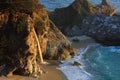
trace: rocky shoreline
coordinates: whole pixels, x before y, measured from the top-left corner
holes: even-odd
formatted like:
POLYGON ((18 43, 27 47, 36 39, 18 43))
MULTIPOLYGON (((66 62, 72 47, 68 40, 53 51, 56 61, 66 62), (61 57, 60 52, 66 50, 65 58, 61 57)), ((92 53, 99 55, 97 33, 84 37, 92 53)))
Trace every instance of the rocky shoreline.
POLYGON ((120 45, 119 39, 120 41, 119 32, 120 34, 119 27, 120 29, 119 18, 120 16, 117 14, 115 8, 106 0, 102 0, 101 4, 99 5, 95 6, 87 0, 82 0, 84 1, 79 0, 75 0, 70 6, 63 8, 57 9, 49 14, 50 18, 58 27, 66 36, 71 37, 85 35, 89 36, 96 40, 97 42, 102 44, 105 45, 113 45, 117 46, 120 45), (84 12, 80 11, 83 10, 84 12), (61 21, 62 19, 62 23, 61 21))
MULTIPOLYGON (((11 76, 14 74, 18 74, 26 76, 39 77, 42 73, 43 70, 40 68, 43 66, 39 66, 39 63, 44 63, 43 59, 52 60, 64 60, 72 58, 76 54, 76 50, 71 44, 68 39, 63 35, 65 35, 69 37, 72 37, 84 35, 90 36, 98 42, 105 45, 113 45, 117 46, 120 45, 120 39, 119 35, 120 31, 120 16, 115 14, 115 8, 105 0, 103 0, 101 4, 97 6, 95 6, 87 0, 76 0, 70 5, 68 7, 56 9, 56 10, 52 12, 46 11, 46 10, 42 4, 37 0, 32 0, 33 2, 30 1, 30 5, 26 5, 26 3, 21 4, 19 8, 17 5, 18 2, 11 4, 11 2, 4 3, 5 6, 0 7, 0 72, 0 76, 11 76)), ((78 40, 73 40, 76 41, 78 40)))
POLYGON ((105 45, 108 45, 119 46, 120 44, 119 40, 120 41, 119 33, 120 35, 120 17, 116 16, 112 16, 111 18, 111 16, 101 15, 90 15, 92 16, 88 16, 85 20, 84 18, 83 24, 81 28, 82 28, 84 33, 82 33, 93 38, 97 41, 97 42, 102 43, 105 45))
POLYGON ((38 78, 36 78, 29 76, 15 75, 13 75, 9 77, 2 76, 1 75, 0 80, 49 80, 47 79, 54 80, 67 80, 66 76, 59 70, 57 68, 60 63, 58 61, 54 60, 48 60, 46 61, 50 64, 44 65, 45 64, 40 64, 41 69, 43 70, 43 74, 38 76, 40 77, 38 78))

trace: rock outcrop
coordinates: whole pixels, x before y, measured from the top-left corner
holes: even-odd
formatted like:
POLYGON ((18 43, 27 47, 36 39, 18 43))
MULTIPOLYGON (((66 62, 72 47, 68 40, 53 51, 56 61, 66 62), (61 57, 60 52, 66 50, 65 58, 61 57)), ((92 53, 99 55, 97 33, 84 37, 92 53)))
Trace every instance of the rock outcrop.
MULTIPOLYGON (((36 77, 40 74, 41 74, 42 69, 41 71, 39 64, 41 62, 41 58, 42 56, 47 59, 51 59, 60 60, 67 59, 75 55, 75 50, 71 45, 67 39, 65 37, 52 22, 52 21, 49 20, 47 12, 44 7, 40 4, 39 4, 37 0, 31 0, 34 1, 33 6, 33 7, 27 10, 25 8, 22 12, 22 6, 23 8, 27 7, 23 4, 17 8, 17 6, 14 10, 14 8, 18 2, 20 5, 19 1, 10 2, 10 4, 13 4, 7 6, 8 3, 7 3, 2 0, 0 0, 4 2, 4 8, 0 7, 3 10, 0 10, 0 66, 3 65, 4 65, 4 67, 1 71, 0 69, 0 75, 8 75, 12 73, 16 73, 24 75, 28 75, 36 77), (8 8, 8 6, 10 10, 6 11, 8 8), (18 8, 21 7, 20 9, 18 8)), ((25 0, 20 0, 23 1, 25 0)))
POLYGON ((104 15, 91 15, 87 17, 83 20, 83 23, 82 28, 83 34, 84 34, 91 37, 96 40, 96 41, 105 45, 120 45, 120 35, 119 37, 120 31, 120 17, 118 16, 112 16, 112 17, 104 15))
POLYGON ((116 12, 115 7, 112 6, 108 1, 109 0, 102 0, 102 3, 100 5, 96 6, 96 11, 97 9, 96 13, 99 14, 105 14, 106 15, 113 16, 115 13, 116 12))
POLYGON ((56 9, 55 10, 54 12, 50 12, 49 14, 50 18, 58 27, 66 36, 77 36, 82 35, 83 32, 81 31, 81 27, 83 19, 87 16, 90 15, 102 14, 111 16, 114 15, 115 11, 115 9, 107 0, 103 0, 101 4, 96 6, 95 6, 87 0, 76 0, 69 6, 64 8, 60 8, 56 9))
POLYGON ((69 7, 55 9, 55 11, 54 12, 50 12, 49 17, 50 15, 50 18, 58 27, 64 34, 67 34, 67 31, 65 31, 69 29, 70 30, 73 26, 74 25, 79 25, 83 22, 82 21, 87 15, 95 13, 95 6, 91 4, 88 0, 75 0, 72 4, 68 6, 69 7))

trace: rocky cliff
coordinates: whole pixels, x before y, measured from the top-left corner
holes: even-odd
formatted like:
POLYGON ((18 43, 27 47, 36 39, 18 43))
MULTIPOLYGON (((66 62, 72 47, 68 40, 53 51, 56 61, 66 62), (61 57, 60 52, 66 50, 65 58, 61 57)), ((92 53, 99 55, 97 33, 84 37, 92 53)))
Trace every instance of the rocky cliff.
POLYGON ((120 45, 120 35, 119 37, 120 31, 120 16, 114 16, 110 17, 112 16, 100 15, 91 15, 87 17, 83 20, 83 24, 81 28, 83 33, 84 34, 91 37, 96 40, 96 41, 105 45, 113 45, 117 46, 120 45))
POLYGON ((96 8, 97 12, 95 13, 99 14, 103 14, 107 15, 112 16, 114 15, 116 11, 114 6, 111 5, 108 0, 102 0, 101 4, 96 6, 96 8))
POLYGON ((102 0, 102 3, 96 6, 91 3, 87 0, 75 0, 72 4, 68 6, 69 7, 55 9, 55 11, 49 13, 50 18, 58 27, 65 35, 69 36, 73 36, 82 35, 81 28, 82 22, 85 17, 89 15, 95 15, 102 14, 111 16, 114 15, 115 11, 115 8, 106 0, 102 0))
MULTIPOLYGON (((34 1, 33 7, 27 5, 28 6, 26 7, 26 1, 24 4, 24 0, 11 2, 9 4, 2 0, 0 2, 2 1, 5 2, 1 5, 0 6, 2 6, 0 12, 0 66, 3 65, 4 65, 3 69, 0 69, 0 75, 8 75, 12 73, 16 73, 24 75, 29 75, 37 77, 41 72, 42 71, 40 68, 39 63, 42 62, 42 55, 45 59, 49 59, 62 60, 70 58, 74 55, 75 55, 75 50, 71 45, 70 43, 66 38, 59 30, 54 24, 48 17, 47 11, 45 9, 41 4, 39 4, 37 0, 26 0, 29 1, 34 1), (15 8, 14 8, 19 2, 20 6, 15 8), (27 7, 31 7, 29 8, 27 9, 27 7), (22 1, 22 5, 21 3, 22 1), (23 8, 23 12, 22 10, 23 8)), ((11 1, 13 0, 9 0, 11 1)))
POLYGON ((73 3, 68 6, 69 7, 54 9, 56 10, 52 12, 51 11, 49 15, 51 20, 60 28, 58 29, 62 29, 60 30, 65 34, 67 34, 67 31, 66 30, 73 27, 73 25, 79 25, 83 22, 82 21, 87 15, 95 13, 95 6, 91 4, 88 0, 75 0, 73 3))
POLYGON ((93 38, 98 42, 107 45, 120 45, 119 39, 120 40, 119 34, 120 34, 119 20, 119 15, 115 16, 112 15, 114 15, 116 10, 115 9, 108 1, 109 0, 102 0, 101 4, 100 4, 96 6, 92 5, 88 0, 75 0, 70 6, 63 8, 56 9, 55 11, 50 13, 49 15, 51 20, 57 25, 58 25, 59 29, 66 35, 71 37, 72 36, 78 36, 85 35, 89 36, 93 38))

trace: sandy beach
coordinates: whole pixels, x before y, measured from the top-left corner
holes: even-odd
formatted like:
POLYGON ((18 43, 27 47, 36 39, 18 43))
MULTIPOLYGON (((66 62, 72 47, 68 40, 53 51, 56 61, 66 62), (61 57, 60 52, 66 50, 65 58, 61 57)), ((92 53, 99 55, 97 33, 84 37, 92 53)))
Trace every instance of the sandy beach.
MULTIPOLYGON (((3 77, 5 76, 1 77, 0 76, 0 80, 68 80, 66 76, 61 72, 63 71, 61 71, 57 69, 56 69, 60 63, 59 61, 51 60, 45 60, 50 64, 40 64, 41 69, 43 70, 43 74, 38 78, 29 77, 17 75, 14 75, 10 77, 3 77)), ((79 42, 72 42, 72 46, 73 44, 74 48, 78 49, 86 46, 89 44, 94 43, 96 42, 92 39, 88 37, 87 38, 88 39, 83 39, 85 38, 87 37, 81 37, 78 39, 82 39, 82 40, 77 41, 79 42)))
POLYGON ((51 64, 46 65, 42 65, 41 69, 43 70, 43 74, 40 78, 40 80, 67 80, 66 76, 60 71, 61 70, 56 69, 59 64, 59 62, 57 61, 52 60, 48 62, 51 64))
POLYGON ((18 75, 14 75, 10 77, 6 77, 4 76, 0 77, 0 80, 67 80, 67 78, 65 76, 60 70, 56 69, 59 64, 59 62, 57 61, 52 60, 48 62, 50 63, 46 65, 40 64, 42 71, 43 69, 43 74, 38 78, 27 77, 18 75))
POLYGON ((74 41, 72 40, 76 39, 76 37, 74 38, 75 37, 71 38, 72 42, 72 46, 77 49, 86 47, 87 46, 93 43, 96 43, 95 40, 92 39, 92 38, 85 36, 79 36, 81 37, 77 37, 77 41, 74 41))

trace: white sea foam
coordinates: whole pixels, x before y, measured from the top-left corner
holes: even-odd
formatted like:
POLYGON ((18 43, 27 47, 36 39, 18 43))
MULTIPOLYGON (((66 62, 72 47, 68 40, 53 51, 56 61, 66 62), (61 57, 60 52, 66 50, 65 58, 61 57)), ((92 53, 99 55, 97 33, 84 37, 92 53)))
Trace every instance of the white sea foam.
POLYGON ((99 55, 97 59, 99 61, 101 61, 102 55, 100 51, 98 49, 97 51, 98 55, 99 55))
POLYGON ((68 80, 91 80, 91 75, 89 73, 85 72, 83 68, 79 66, 64 66, 60 68, 59 68, 67 77, 68 80))
POLYGON ((94 77, 89 73, 85 71, 84 66, 85 68, 83 61, 82 63, 83 58, 82 54, 86 53, 90 48, 91 50, 91 47, 94 47, 99 45, 94 43, 89 45, 85 48, 82 48, 78 50, 78 55, 71 59, 70 60, 62 61, 63 64, 59 65, 59 68, 58 69, 60 70, 67 76, 68 80, 94 80, 92 78, 94 77), (82 66, 75 66, 71 65, 75 62, 78 62, 82 64, 82 66))
POLYGON ((120 53, 120 46, 115 47, 117 46, 109 46, 111 47, 107 47, 110 51, 111 52, 116 53, 120 53))

